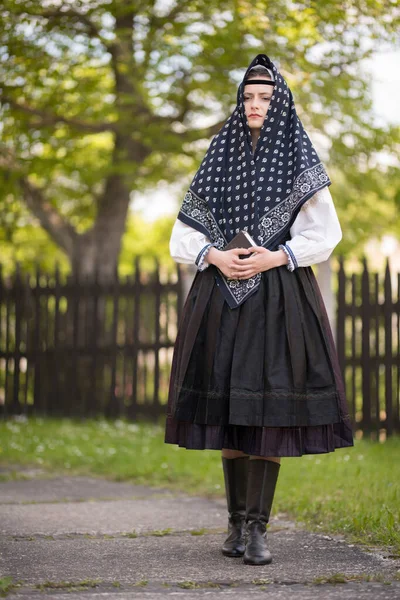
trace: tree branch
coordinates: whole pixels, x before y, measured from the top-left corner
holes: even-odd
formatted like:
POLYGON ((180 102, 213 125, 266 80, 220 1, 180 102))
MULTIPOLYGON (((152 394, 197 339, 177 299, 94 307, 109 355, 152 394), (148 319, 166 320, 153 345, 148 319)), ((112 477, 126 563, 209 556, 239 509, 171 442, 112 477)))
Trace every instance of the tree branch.
POLYGON ((21 165, 14 155, 13 151, 4 144, 0 144, 0 169, 4 169, 5 172, 11 172, 18 173, 16 172, 22 173, 23 169, 21 165))
POLYGON ((182 93, 182 100, 180 108, 178 115, 176 119, 178 121, 183 122, 188 112, 194 107, 193 103, 189 100, 188 96, 190 91, 190 87, 192 83, 192 73, 186 71, 179 86, 182 93))
POLYGON ((24 177, 20 177, 19 181, 25 203, 34 215, 39 221, 41 225, 48 233, 55 242, 66 252, 69 257, 73 256, 74 248, 78 235, 72 225, 68 223, 46 199, 40 189, 32 184, 24 177))
POLYGON ((43 127, 54 125, 58 123, 62 123, 78 129, 94 133, 98 133, 106 131, 115 131, 114 125, 110 123, 90 123, 77 119, 49 113, 47 109, 39 109, 32 107, 25 103, 18 102, 10 96, 1 96, 2 103, 7 103, 14 107, 15 109, 30 115, 40 117, 36 125, 43 127))
POLYGON ((133 6, 132 0, 120 0, 113 3, 113 9, 112 13, 115 19, 114 33, 116 42, 114 42, 111 52, 111 67, 113 71, 115 86, 116 105, 119 115, 119 124, 124 130, 129 126, 130 120, 129 111, 133 110, 136 117, 141 119, 142 117, 148 119, 152 116, 146 104, 143 92, 141 89, 140 78, 134 54, 134 41, 135 25, 134 21, 138 8, 133 6))

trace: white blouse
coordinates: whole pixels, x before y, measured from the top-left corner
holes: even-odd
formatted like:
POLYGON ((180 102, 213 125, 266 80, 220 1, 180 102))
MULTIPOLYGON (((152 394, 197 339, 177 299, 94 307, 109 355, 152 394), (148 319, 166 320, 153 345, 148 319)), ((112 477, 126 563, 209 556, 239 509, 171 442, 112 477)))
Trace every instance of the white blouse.
MULTIPOLYGON (((292 271, 297 267, 306 267, 327 260, 342 237, 342 232, 329 188, 325 187, 313 196, 303 205, 290 229, 291 239, 281 246, 288 256, 288 269, 292 271)), ((191 264, 197 264, 198 270, 203 270, 208 267, 205 249, 210 247, 210 241, 208 237, 177 219, 173 227, 170 242, 170 252, 173 259, 178 263, 191 264)))

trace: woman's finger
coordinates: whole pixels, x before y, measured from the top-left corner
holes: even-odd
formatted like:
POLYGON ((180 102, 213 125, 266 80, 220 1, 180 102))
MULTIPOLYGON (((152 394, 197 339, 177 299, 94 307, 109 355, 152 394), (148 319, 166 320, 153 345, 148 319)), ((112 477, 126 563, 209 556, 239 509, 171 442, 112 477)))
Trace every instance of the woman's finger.
POLYGON ((232 267, 235 271, 240 272, 248 271, 252 269, 253 268, 254 270, 254 266, 252 265, 247 265, 249 264, 244 265, 238 264, 234 264, 232 267))
POLYGON ((264 253, 269 252, 265 247, 261 246, 252 246, 250 250, 252 251, 250 252, 260 253, 264 253))

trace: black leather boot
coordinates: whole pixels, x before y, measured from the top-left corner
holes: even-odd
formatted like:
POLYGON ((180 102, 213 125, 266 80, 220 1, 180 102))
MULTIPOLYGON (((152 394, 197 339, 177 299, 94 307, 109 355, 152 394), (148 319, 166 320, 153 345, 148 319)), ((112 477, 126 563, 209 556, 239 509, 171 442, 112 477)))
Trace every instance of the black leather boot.
POLYGON ((272 556, 267 546, 267 539, 266 524, 268 523, 272 504, 280 467, 280 463, 261 459, 250 459, 248 467, 247 498, 246 499, 246 526, 245 535, 246 543, 243 563, 250 565, 263 565, 271 563, 272 556))
POLYGON ((229 516, 228 521, 228 536, 222 547, 222 552, 225 556, 234 557, 239 557, 243 556, 245 549, 244 529, 245 525, 246 493, 248 474, 248 456, 230 459, 222 457, 227 503, 229 516))

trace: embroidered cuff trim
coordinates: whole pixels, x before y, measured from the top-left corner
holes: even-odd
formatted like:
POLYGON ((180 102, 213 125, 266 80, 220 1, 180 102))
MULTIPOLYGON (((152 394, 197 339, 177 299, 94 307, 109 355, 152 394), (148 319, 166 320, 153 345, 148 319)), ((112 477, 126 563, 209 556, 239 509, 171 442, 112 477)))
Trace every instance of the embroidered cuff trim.
POLYGON ((195 261, 198 270, 201 271, 205 270, 208 266, 208 265, 209 264, 205 263, 205 259, 208 253, 213 246, 214 248, 214 244, 210 243, 203 247, 203 248, 198 255, 195 261))
POLYGON ((278 248, 283 250, 287 256, 288 260, 287 269, 292 272, 296 268, 298 267, 298 264, 292 250, 291 250, 289 246, 280 244, 278 248))

